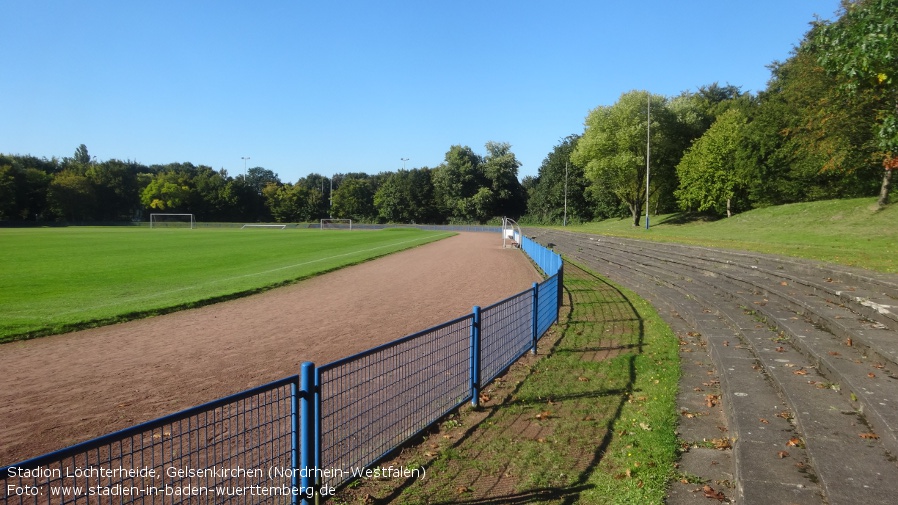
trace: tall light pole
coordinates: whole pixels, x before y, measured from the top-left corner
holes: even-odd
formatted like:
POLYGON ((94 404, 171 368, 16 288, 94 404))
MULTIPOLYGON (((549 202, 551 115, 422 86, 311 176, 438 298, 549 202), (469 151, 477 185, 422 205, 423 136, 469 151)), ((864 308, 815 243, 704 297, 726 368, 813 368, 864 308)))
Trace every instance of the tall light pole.
POLYGON ((649 228, 649 187, 650 165, 650 110, 651 96, 650 92, 647 92, 648 99, 647 100, 647 141, 646 164, 646 207, 645 226, 648 231, 649 228))
POLYGON ((406 161, 410 160, 408 159, 410 158, 401 158, 401 161, 403 161, 403 170, 407 169, 406 168, 406 161))
POLYGON ((564 202, 564 213, 563 226, 567 226, 567 217, 568 195, 568 161, 566 161, 565 168, 565 179, 564 202))
POLYGON ((242 160, 244 160, 244 182, 246 181, 247 173, 247 160, 249 160, 251 158, 247 156, 248 157, 241 157, 242 160))
POLYGON ((333 200, 333 176, 334 178, 333 174, 330 179, 329 201, 329 218, 333 218, 332 212, 333 200))

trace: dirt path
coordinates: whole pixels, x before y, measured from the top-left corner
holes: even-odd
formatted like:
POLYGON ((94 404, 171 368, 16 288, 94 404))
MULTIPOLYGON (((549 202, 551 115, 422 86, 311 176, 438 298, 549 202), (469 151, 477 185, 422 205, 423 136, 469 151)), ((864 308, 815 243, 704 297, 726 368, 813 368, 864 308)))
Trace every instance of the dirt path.
POLYGON ((464 233, 454 237, 244 299, 133 322, 33 340, 0 345, 3 383, 0 389, 0 465, 6 465, 297 373, 303 360, 323 364, 468 313, 474 304, 487 305, 528 288, 539 277, 527 258, 518 250, 503 249, 498 234, 464 233))

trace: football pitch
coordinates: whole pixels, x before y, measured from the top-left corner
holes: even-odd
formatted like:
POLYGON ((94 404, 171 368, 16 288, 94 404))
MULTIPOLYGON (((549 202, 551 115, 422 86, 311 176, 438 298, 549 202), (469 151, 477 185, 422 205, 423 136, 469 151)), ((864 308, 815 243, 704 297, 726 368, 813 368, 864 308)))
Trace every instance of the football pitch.
POLYGON ((379 231, 236 229, 156 229, 121 227, 73 227, 66 228, 0 229, 0 335, 0 342, 52 334, 158 314, 242 296, 451 236, 453 233, 403 229, 388 229, 379 231))

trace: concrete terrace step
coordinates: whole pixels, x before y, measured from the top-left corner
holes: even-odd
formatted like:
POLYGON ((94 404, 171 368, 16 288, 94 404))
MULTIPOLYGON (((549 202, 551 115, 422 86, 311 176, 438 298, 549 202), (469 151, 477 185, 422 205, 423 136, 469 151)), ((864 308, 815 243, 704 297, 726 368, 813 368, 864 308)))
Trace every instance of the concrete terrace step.
MULTIPOLYGON (((718 464, 718 483, 733 474, 735 481, 734 501, 742 503, 891 503, 898 492, 898 466, 893 455, 898 454, 898 383, 892 371, 898 369, 898 320, 890 310, 898 292, 898 277, 768 255, 568 233, 563 231, 526 229, 525 233, 544 243, 555 243, 558 251, 640 294, 655 305, 681 337, 683 375, 681 386, 681 409, 695 409, 698 399, 685 388, 704 389, 695 385, 699 373, 718 373, 724 413, 733 442, 732 468, 718 464)), ((668 503, 691 503, 687 497, 696 498, 674 485, 668 503)), ((693 436, 691 419, 683 418, 680 436, 693 436)), ((682 463, 688 466, 689 452, 682 463)))

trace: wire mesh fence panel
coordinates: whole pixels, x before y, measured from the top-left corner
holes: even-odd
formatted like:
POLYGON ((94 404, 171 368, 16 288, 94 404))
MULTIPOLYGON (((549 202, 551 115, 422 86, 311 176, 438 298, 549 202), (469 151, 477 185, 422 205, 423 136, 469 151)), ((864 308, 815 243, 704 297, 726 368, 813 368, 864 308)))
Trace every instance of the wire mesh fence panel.
POLYGON ((532 330, 533 290, 528 290, 481 310, 481 350, 480 354, 481 364, 481 384, 486 385, 532 347, 532 330))
POLYGON ((540 267, 547 276, 555 275, 561 267, 562 261, 561 256, 535 242, 527 237, 523 237, 522 242, 522 248, 527 255, 540 267))
POLYGON ((320 431, 320 463, 318 467, 325 485, 335 487, 353 478, 353 473, 370 465, 470 398, 470 348, 471 316, 467 316, 318 368, 320 431))
POLYGON ((294 451, 293 413, 296 378, 292 377, 241 393, 2 469, 0 476, 0 501, 3 505, 24 504, 86 504, 109 503, 121 504, 286 503, 292 494, 292 458, 294 451))
POLYGON ((558 311, 558 288, 559 276, 555 274, 538 286, 537 303, 537 334, 538 338, 542 336, 557 319, 558 311))

